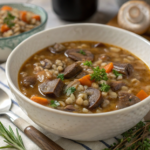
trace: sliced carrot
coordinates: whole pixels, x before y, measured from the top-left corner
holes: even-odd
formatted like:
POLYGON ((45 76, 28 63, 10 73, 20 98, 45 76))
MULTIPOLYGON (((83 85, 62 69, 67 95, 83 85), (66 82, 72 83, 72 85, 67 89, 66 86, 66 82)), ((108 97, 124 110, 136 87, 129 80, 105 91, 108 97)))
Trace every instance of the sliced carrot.
POLYGON ((142 100, 149 96, 144 90, 140 90, 136 96, 141 100, 142 100))
POLYGON ((110 63, 103 68, 107 71, 105 72, 108 73, 112 71, 113 67, 113 63, 112 62, 110 63))
POLYGON ((31 17, 35 19, 38 21, 42 20, 40 19, 42 18, 38 15, 35 15, 31 17))
POLYGON ((3 33, 9 30, 10 28, 6 25, 8 24, 3 24, 1 27, 1 32, 3 33))
POLYGON ((43 105, 47 105, 49 103, 47 99, 40 97, 36 96, 32 96, 30 99, 33 101, 43 105))
POLYGON ((22 11, 21 10, 20 15, 21 20, 27 23, 28 23, 27 18, 27 12, 26 11, 22 11))
POLYGON ((91 78, 90 75, 87 75, 85 76, 80 79, 79 80, 82 85, 86 85, 90 87, 92 83, 93 82, 89 79, 91 78))
POLYGON ((12 9, 12 7, 8 6, 6 6, 6 5, 2 7, 1 10, 4 11, 11 11, 12 9))

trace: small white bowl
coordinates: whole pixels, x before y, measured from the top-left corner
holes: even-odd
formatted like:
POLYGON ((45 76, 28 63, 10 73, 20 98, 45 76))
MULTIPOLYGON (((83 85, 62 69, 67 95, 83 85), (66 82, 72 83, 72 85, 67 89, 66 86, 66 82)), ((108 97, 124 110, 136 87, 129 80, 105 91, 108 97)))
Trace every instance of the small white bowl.
POLYGON ((107 43, 121 47, 130 51, 142 59, 149 67, 150 63, 150 43, 143 38, 133 33, 117 28, 109 26, 96 24, 73 24, 50 29, 39 33, 27 39, 17 46, 11 54, 8 59, 6 68, 6 72, 8 83, 15 98, 24 112, 37 124, 47 130, 53 133, 63 137, 75 140, 88 141, 92 141, 106 139, 113 137, 122 133, 132 127, 142 119, 150 109, 150 97, 147 98, 139 103, 129 107, 115 111, 103 113, 88 114, 72 113, 67 112, 49 108, 41 105, 32 101, 21 93, 18 87, 18 73, 20 68, 25 61, 32 55, 38 51, 56 42, 77 41, 81 40, 86 41, 99 41, 107 43))

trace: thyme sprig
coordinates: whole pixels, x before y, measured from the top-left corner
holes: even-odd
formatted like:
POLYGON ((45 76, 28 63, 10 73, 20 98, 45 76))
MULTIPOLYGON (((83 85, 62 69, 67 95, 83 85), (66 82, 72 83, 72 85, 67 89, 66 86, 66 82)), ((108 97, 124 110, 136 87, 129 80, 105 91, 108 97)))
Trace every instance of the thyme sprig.
POLYGON ((4 126, 0 121, 0 136, 4 138, 5 139, 4 142, 8 144, 6 146, 0 147, 0 149, 11 148, 15 148, 19 150, 26 150, 21 137, 19 134, 18 129, 16 129, 16 136, 14 133, 11 127, 9 125, 9 131, 8 129, 4 127, 4 126))
POLYGON ((129 130, 122 134, 122 138, 120 139, 118 139, 118 143, 115 143, 108 148, 103 149, 106 150, 150 150, 150 139, 148 139, 148 135, 150 134, 150 122, 141 122, 143 121, 140 122, 135 126, 129 130))

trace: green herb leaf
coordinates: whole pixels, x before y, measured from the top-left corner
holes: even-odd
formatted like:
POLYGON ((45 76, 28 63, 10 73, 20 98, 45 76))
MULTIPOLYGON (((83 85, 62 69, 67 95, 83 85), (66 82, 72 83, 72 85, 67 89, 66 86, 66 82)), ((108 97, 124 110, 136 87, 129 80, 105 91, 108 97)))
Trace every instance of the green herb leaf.
POLYGON ((66 91, 67 96, 68 96, 75 92, 76 90, 76 88, 74 87, 69 87, 66 91))
POLYGON ((110 86, 104 83, 103 82, 100 86, 100 90, 103 92, 108 92, 110 88, 110 86))
POLYGON ((91 67, 92 66, 92 62, 90 61, 85 61, 83 64, 86 66, 91 67))
POLYGON ((15 16, 13 16, 9 11, 7 14, 7 17, 4 18, 4 23, 8 25, 9 28, 10 26, 10 28, 14 26, 16 24, 12 22, 15 18, 15 16))
POLYGON ((86 54, 83 50, 80 50, 79 53, 83 55, 87 55, 86 54))
POLYGON ((51 100, 50 102, 50 106, 55 108, 61 105, 60 104, 59 102, 55 100, 51 100))
POLYGON ((17 135, 15 135, 11 127, 9 125, 9 130, 5 128, 1 122, 0 123, 0 136, 4 138, 5 139, 4 142, 6 142, 8 145, 1 147, 0 148, 0 149, 9 148, 15 148, 19 150, 26 150, 21 137, 19 134, 18 129, 16 129, 16 131, 17 135))
POLYGON ((100 69, 98 66, 95 68, 93 68, 94 73, 92 74, 91 75, 91 80, 93 80, 98 81, 103 80, 107 81, 108 79, 106 72, 104 68, 100 69))
POLYGON ((64 74, 60 74, 56 77, 59 78, 63 81, 64 79, 64 74))
POLYGON ((130 103, 132 99, 129 99, 130 103))
POLYGON ((114 70, 112 70, 116 77, 121 76, 119 75, 123 75, 117 72, 119 71, 114 70))

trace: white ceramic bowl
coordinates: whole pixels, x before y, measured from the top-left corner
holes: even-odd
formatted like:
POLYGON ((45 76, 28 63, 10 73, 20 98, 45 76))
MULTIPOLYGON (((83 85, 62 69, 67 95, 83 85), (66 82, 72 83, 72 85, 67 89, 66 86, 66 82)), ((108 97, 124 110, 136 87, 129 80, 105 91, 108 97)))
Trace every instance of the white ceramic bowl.
POLYGON ((27 39, 20 44, 15 49, 8 58, 6 70, 8 83, 15 98, 24 112, 37 124, 47 130, 53 133, 66 138, 77 140, 88 141, 92 141, 110 138, 122 133, 132 127, 142 119, 146 114, 149 111, 150 97, 132 106, 122 109, 105 113, 87 114, 71 113, 45 107, 39 104, 32 101, 28 98, 23 95, 19 90, 18 85, 18 73, 20 68, 26 59, 38 51, 56 42, 76 41, 80 40, 93 41, 99 41, 107 43, 121 47, 126 49, 130 51, 139 57, 146 62, 149 67, 150 63, 150 43, 143 38, 137 35, 127 31, 109 26, 96 24, 76 24, 74 25, 68 25, 50 29, 39 33, 27 39))

